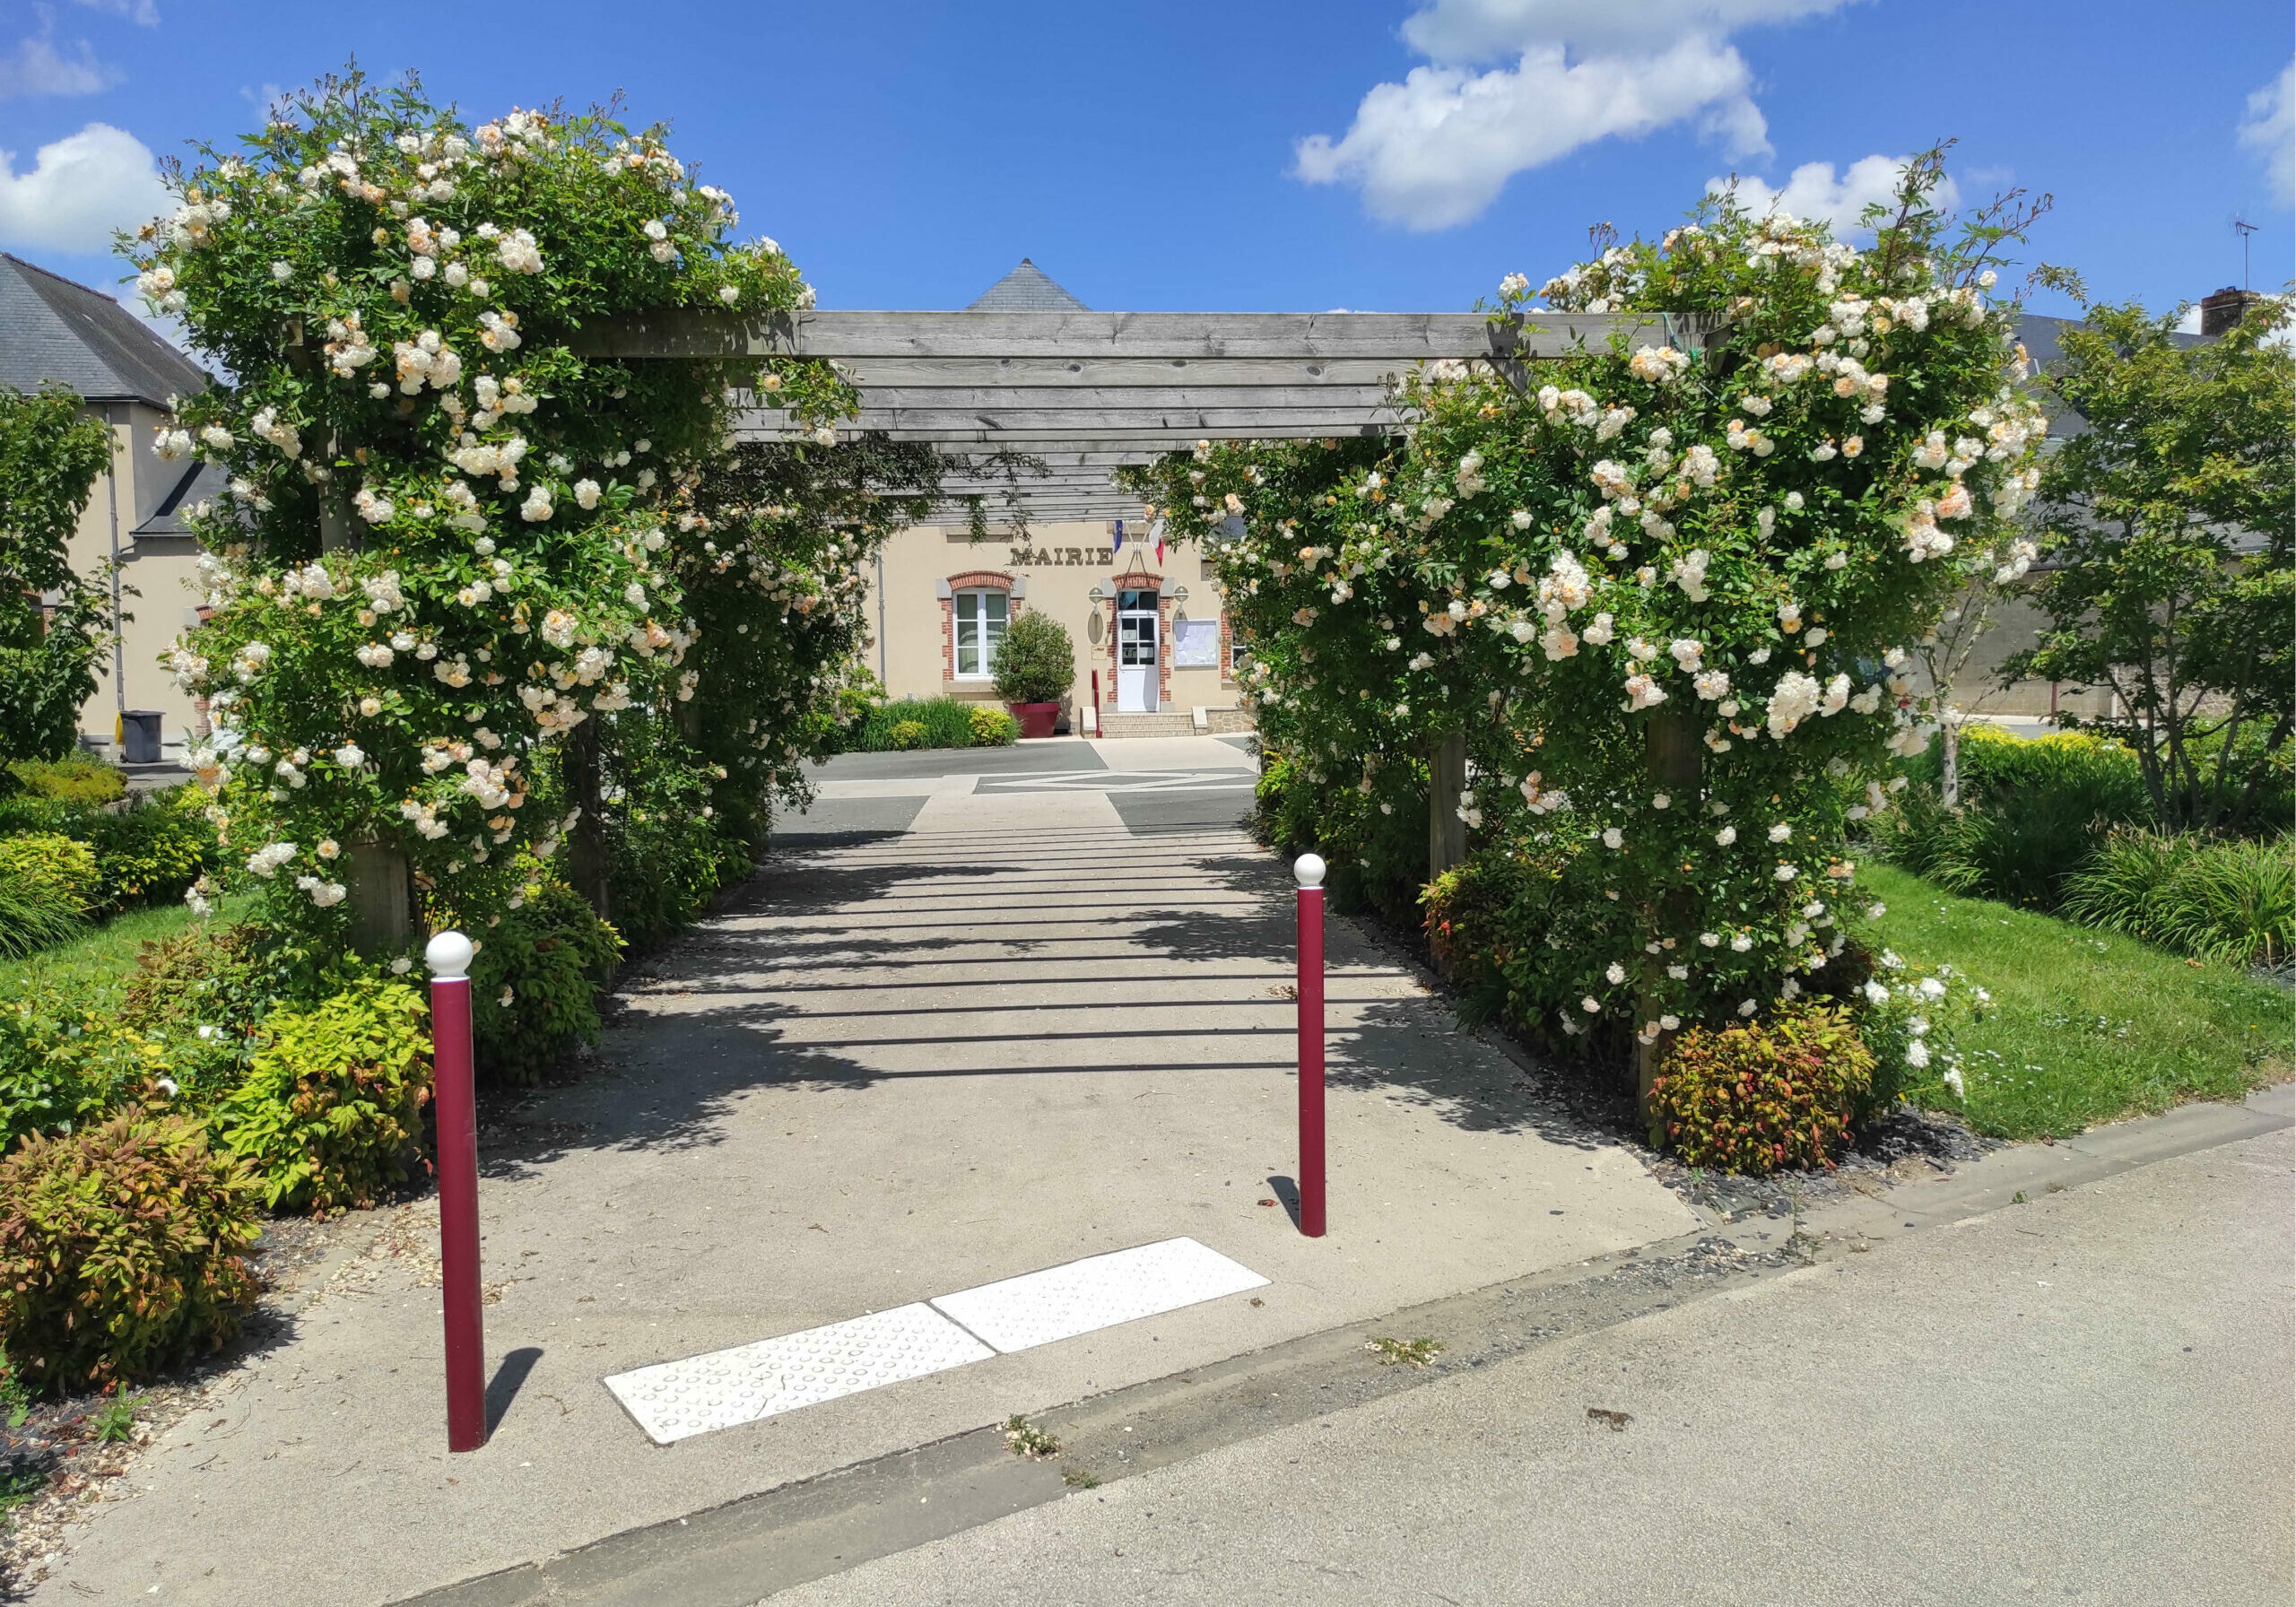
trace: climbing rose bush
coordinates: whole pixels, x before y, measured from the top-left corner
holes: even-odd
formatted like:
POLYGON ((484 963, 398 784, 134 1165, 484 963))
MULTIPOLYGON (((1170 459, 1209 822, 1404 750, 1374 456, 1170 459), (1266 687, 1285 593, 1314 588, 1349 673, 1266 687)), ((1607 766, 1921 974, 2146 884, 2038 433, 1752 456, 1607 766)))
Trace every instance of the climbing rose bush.
MULTIPOLYGON (((1711 199, 1662 240, 1613 247, 1539 291, 1554 312, 1626 317, 1565 354, 1505 373, 1485 362, 1434 362, 1399 382, 1395 403, 1413 423, 1404 442, 1202 443, 1133 478, 1175 532, 1201 541, 1246 641, 1265 760, 1261 807, 1281 837, 1319 843, 1346 870, 1413 889, 1424 880, 1429 744, 1459 733, 1471 769, 1459 808, 1495 899, 1473 916, 1505 1012, 1543 1037, 1652 1043, 1687 1022, 1751 1017, 1823 985, 1861 901, 1846 833, 1889 803, 1887 760, 1920 747, 1923 705, 1906 653, 1973 578, 2030 560, 2011 520, 2032 492, 2044 420, 2018 387, 2027 369, 1988 259, 2003 231, 1979 227, 1952 247, 1929 198, 1940 171, 1934 155, 1909 166, 1898 204, 1866 250, 1831 239, 1825 225, 1711 199)), ((1493 320, 1534 322, 1527 279, 1504 280, 1493 320)))
MULTIPOLYGON (((824 447, 850 397, 827 366, 720 357, 643 363, 610 357, 584 334, 604 320, 688 309, 759 316, 812 305, 812 291, 772 240, 736 243, 732 198, 691 175, 655 128, 634 134, 609 117, 519 110, 473 126, 408 86, 381 91, 355 76, 327 82, 229 155, 212 150, 172 181, 181 204, 132 242, 143 292, 230 378, 178 403, 159 448, 218 465, 229 491, 195 511, 211 618, 169 655, 182 686, 206 698, 218 731, 194 756, 238 875, 256 885, 270 922, 344 942, 353 847, 369 841, 404 854, 439 906, 483 928, 524 897, 535 861, 551 859, 577 824, 569 793, 612 801, 613 786, 574 786, 559 773, 578 727, 670 718, 698 690, 689 585, 720 558, 708 481, 731 454, 731 411, 748 395, 766 395, 818 423, 824 447)), ((682 750, 671 759, 715 783, 728 767, 682 750)))

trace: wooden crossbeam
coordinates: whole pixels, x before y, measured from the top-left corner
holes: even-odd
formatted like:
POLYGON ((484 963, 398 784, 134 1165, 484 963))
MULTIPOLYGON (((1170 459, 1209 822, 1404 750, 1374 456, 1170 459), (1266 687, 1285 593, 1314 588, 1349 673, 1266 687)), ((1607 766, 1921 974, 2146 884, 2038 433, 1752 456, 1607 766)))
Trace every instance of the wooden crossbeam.
POLYGON ((1633 345, 1655 345, 1683 338, 1663 318, 1648 315, 1529 314, 1498 322, 1477 313, 1204 313, 813 310, 758 316, 694 309, 673 309, 601 320, 578 334, 572 344, 582 357, 650 360, 749 356, 841 360, 976 358, 1045 360, 1139 359, 1377 360, 1400 365, 1442 359, 1553 357, 1604 343, 1622 329, 1633 345))

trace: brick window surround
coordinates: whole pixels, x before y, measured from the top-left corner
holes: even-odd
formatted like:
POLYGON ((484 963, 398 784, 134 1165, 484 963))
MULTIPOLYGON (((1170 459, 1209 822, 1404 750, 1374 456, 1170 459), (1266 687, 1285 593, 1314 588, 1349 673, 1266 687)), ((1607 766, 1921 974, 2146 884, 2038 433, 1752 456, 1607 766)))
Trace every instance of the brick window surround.
POLYGON ((967 590, 999 590, 1007 594, 1007 626, 1013 614, 1010 595, 1014 587, 1013 577, 1008 572, 976 570, 955 573, 948 577, 939 604, 941 626, 943 681, 945 687, 956 684, 954 647, 954 594, 967 590))

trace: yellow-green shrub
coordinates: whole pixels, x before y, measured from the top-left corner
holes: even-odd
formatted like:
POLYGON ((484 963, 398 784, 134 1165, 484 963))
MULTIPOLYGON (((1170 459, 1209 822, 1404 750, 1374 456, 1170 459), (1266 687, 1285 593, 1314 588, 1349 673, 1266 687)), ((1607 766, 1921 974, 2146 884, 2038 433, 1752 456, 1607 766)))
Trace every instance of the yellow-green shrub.
POLYGON ((126 794, 126 774, 118 768, 81 752, 51 760, 20 760, 10 768, 16 780, 30 796, 79 804, 99 805, 119 801, 126 794))
POLYGON ((96 902, 103 882, 95 854, 88 846, 59 833, 32 832, 0 838, 0 881, 38 889, 83 914, 96 902))
POLYGON ((1672 1150, 1689 1164, 1732 1173, 1765 1173, 1787 1167, 1828 1166, 1847 1133, 1855 1108, 1872 1082, 1876 1062, 1845 1012, 1827 1005, 1782 1007, 1770 1020, 1721 1028, 1687 1027, 1677 1036, 1652 1090, 1649 1129, 1654 1145, 1672 1150))
POLYGON ((255 1168, 267 1206, 326 1212, 369 1204, 388 1186, 404 1178, 420 1145, 422 1108, 430 1097, 432 1079, 427 1004, 415 988, 400 982, 364 980, 312 1007, 276 1009, 265 1019, 248 1076, 219 1107, 212 1119, 226 1147, 255 1168))
POLYGON ((0 1161, 0 1345, 10 1370, 37 1388, 76 1390, 151 1376, 199 1349, 213 1349, 232 1335, 258 1288, 240 1254, 257 1238, 257 1186, 239 1161, 212 1152, 197 1123, 174 1116, 149 1116, 132 1107, 101 1125, 66 1135, 30 1138, 0 1161))
POLYGON ((124 1022, 117 1015, 53 986, 38 984, 0 1000, 0 1153, 30 1134, 65 1134, 86 1127, 126 1102, 160 1098, 170 1062, 161 1044, 124 1022))
POLYGON ((975 706, 970 710, 969 722, 972 746, 1008 745, 1017 741, 1018 723, 1007 711, 987 706, 975 706))

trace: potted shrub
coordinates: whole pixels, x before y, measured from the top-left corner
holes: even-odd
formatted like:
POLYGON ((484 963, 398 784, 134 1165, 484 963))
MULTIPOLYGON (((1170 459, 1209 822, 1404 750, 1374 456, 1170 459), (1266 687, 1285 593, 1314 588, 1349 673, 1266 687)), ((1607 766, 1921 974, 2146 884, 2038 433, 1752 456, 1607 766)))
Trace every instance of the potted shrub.
POLYGON ((1062 700, 1074 683, 1075 672, 1074 643, 1065 629, 1048 614, 1030 610, 1013 618, 996 651, 996 685, 1027 739, 1052 736, 1062 700))

